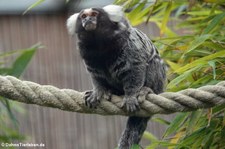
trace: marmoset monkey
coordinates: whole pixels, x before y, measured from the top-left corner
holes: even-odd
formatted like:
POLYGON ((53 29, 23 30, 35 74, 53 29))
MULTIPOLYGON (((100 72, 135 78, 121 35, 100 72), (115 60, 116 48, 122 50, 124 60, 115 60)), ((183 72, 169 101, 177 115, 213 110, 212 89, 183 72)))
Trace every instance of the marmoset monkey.
MULTIPOLYGON (((139 30, 131 26, 125 17, 121 6, 113 5, 109 5, 102 8, 93 8, 85 9, 80 12, 73 15, 67 20, 67 27, 70 34, 76 34, 78 38, 78 47, 81 55, 86 65, 88 72, 90 72, 94 88, 91 92, 87 92, 85 99, 87 107, 94 108, 99 105, 98 104, 103 96, 113 94, 120 95, 124 95, 123 106, 128 112, 136 112, 139 108, 139 104, 137 99, 137 95, 143 87, 149 87, 157 94, 163 92, 164 85, 166 77, 165 70, 165 66, 156 48, 145 34, 139 30)), ((133 144, 138 144, 147 125, 149 118, 147 117, 129 117, 126 128, 120 140, 119 147, 121 149, 129 149, 133 144)))

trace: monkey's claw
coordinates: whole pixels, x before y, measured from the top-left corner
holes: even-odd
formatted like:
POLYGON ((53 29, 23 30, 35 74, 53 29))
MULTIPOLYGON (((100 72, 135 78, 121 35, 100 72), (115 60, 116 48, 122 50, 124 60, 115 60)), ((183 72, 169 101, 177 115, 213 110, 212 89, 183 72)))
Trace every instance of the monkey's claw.
POLYGON ((123 109, 124 108, 129 112, 135 112, 141 109, 140 108, 138 101, 136 97, 124 97, 122 105, 123 109))
POLYGON ((151 93, 155 93, 148 87, 144 87, 146 86, 142 87, 137 97, 138 99, 138 101, 142 101, 145 100, 147 94, 151 93))
POLYGON ((97 108, 97 107, 100 102, 100 100, 103 94, 102 92, 92 91, 87 91, 86 93, 85 91, 85 96, 84 97, 85 101, 85 105, 90 108, 97 108))
POLYGON ((103 96, 105 100, 106 99, 107 101, 111 101, 112 95, 108 90, 107 92, 105 92, 103 96))

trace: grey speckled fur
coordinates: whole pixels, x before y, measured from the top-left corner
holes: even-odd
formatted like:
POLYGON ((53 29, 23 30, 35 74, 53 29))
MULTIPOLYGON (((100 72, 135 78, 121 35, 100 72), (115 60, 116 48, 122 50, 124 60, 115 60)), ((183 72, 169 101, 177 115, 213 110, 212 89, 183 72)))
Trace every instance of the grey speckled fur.
MULTIPOLYGON (((92 8, 90 9, 81 11, 76 17, 77 17, 75 30, 78 38, 78 44, 81 56, 83 58, 87 68, 91 75, 94 89, 86 94, 85 101, 86 99, 86 105, 91 108, 95 108, 100 101, 103 95, 108 95, 113 94, 120 95, 124 95, 123 106, 128 112, 134 112, 138 110, 139 106, 137 99, 137 96, 139 92, 144 86, 152 89, 157 94, 163 92, 164 83, 166 78, 165 71, 165 66, 158 53, 155 47, 145 34, 129 25, 128 21, 124 18, 117 22, 110 20, 109 14, 104 9, 98 8, 92 8), (91 29, 85 27, 85 23, 91 24, 91 29), (93 12, 97 11, 97 15, 89 15, 93 12), (86 14, 88 17, 81 15, 86 14), (98 22, 96 24, 93 20, 98 22)), ((144 118, 138 117, 130 117, 128 120, 127 125, 120 140, 119 147, 121 149, 129 149, 134 144, 138 144, 146 128, 149 117, 144 118)))

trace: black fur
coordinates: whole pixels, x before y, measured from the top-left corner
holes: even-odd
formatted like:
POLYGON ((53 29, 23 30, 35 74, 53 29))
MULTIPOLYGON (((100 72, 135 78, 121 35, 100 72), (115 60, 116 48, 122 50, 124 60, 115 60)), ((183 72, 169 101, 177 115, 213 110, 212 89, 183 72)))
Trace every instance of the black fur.
MULTIPOLYGON (((97 29, 90 31, 86 31, 81 24, 81 18, 78 16, 76 27, 76 32, 79 40, 78 44, 81 56, 83 58, 87 68, 91 75, 94 88, 92 92, 88 92, 86 96, 86 102, 89 107, 96 107, 100 101, 102 95, 110 93, 118 95, 125 95, 123 101, 123 107, 129 112, 134 112, 138 110, 139 106, 136 96, 143 86, 149 87, 157 94, 163 91, 163 88, 166 76, 165 75, 165 68, 163 63, 159 56, 155 47, 147 37, 147 36, 137 29, 130 27, 128 22, 124 18, 119 22, 112 22, 105 11, 100 8, 92 8, 100 13, 97 17, 97 29)), ((145 129, 146 129, 148 118, 134 117, 130 117, 127 122, 127 126, 120 141, 119 148, 122 149, 129 149, 134 144, 138 144, 145 129)))

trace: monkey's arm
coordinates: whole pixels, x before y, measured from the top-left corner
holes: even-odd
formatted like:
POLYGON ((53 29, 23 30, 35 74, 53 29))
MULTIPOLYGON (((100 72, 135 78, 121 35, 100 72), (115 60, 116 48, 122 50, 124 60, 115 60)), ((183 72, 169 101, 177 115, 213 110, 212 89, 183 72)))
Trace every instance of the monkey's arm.
POLYGON ((85 104, 90 108, 96 108, 103 96, 108 100, 110 100, 111 96, 111 93, 104 87, 102 83, 104 83, 104 79, 98 76, 93 76, 93 74, 91 78, 92 78, 93 88, 94 86, 93 90, 87 91, 85 94, 85 104))
POLYGON ((145 78, 146 67, 142 65, 134 65, 136 66, 125 67, 119 71, 118 76, 121 80, 123 85, 124 94, 125 94, 123 101, 123 105, 122 106, 126 108, 128 112, 134 112, 139 109, 139 106, 137 98, 137 94, 141 89, 144 86, 145 78))

